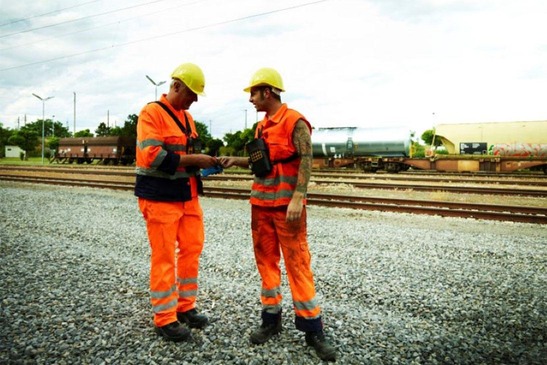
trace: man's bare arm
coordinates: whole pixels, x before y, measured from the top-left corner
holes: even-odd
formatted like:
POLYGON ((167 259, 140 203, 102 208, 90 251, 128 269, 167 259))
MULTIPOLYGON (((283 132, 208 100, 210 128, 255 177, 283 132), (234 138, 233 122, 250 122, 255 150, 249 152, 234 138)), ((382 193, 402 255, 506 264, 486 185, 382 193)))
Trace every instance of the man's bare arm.
POLYGON ((306 194, 311 175, 313 155, 312 150, 311 135, 307 125, 303 120, 299 120, 297 123, 293 132, 293 141, 301 160, 299 168, 296 188, 296 192, 301 193, 303 198, 306 194))

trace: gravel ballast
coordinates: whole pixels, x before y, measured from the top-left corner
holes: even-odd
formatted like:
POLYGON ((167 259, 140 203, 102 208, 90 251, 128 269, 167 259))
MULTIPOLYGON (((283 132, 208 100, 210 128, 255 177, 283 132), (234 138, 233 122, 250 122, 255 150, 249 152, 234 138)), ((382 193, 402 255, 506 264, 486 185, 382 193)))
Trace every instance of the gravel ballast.
MULTIPOLYGON (((84 188, 69 188, 5 182, 0 181, 0 279, 1 285, 0 364, 318 364, 323 363, 304 342, 304 336, 294 328, 291 300, 287 279, 283 277, 283 332, 264 345, 250 345, 249 334, 260 322, 260 279, 255 265, 250 234, 250 207, 247 201, 201 198, 205 216, 206 240, 201 262, 198 308, 212 321, 204 330, 192 330, 194 340, 189 343, 170 343, 154 333, 148 293, 149 248, 144 221, 132 193, 84 188)), ((336 348, 339 364, 544 364, 547 357, 547 226, 313 207, 308 207, 308 232, 318 299, 322 308, 327 337, 336 348)))

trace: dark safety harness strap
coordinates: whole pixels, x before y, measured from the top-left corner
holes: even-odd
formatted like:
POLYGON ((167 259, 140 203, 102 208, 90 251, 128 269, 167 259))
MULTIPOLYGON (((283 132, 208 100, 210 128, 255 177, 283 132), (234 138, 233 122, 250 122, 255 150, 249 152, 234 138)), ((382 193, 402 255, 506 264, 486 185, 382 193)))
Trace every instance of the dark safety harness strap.
POLYGON ((185 128, 177 117, 166 105, 159 101, 154 101, 153 103, 159 104, 172 118, 181 130, 186 136, 190 136, 191 132, 191 131, 186 113, 183 111, 185 118, 185 120, 186 128, 185 128))

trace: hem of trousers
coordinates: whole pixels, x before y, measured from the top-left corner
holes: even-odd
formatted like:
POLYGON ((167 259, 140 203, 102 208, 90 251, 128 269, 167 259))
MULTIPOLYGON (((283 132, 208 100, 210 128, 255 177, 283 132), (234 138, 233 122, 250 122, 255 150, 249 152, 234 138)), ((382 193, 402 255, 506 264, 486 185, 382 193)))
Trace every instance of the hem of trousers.
POLYGON ((318 318, 310 319, 302 318, 304 317, 295 316, 295 323, 296 329, 297 329, 304 332, 319 332, 323 330, 323 323, 320 315, 318 318))
POLYGON ((264 324, 276 324, 281 321, 281 311, 277 313, 270 313, 263 310, 261 316, 262 320, 264 324))

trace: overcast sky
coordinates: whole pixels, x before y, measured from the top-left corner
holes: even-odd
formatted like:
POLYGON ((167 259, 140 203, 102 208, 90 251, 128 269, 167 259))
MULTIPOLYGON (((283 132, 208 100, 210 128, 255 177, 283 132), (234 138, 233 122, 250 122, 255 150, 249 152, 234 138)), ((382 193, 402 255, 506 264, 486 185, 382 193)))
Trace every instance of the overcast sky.
POLYGON ((89 129, 93 132, 101 122, 121 126, 129 114, 137 114, 146 103, 155 100, 155 86, 144 76, 149 75, 155 82, 168 81, 157 89, 158 95, 167 92, 171 72, 179 63, 194 62, 202 68, 206 77, 205 96, 189 109, 195 119, 209 125, 215 137, 250 127, 259 117, 243 91, 254 71, 261 67, 275 67, 283 77, 286 93, 282 94, 283 100, 306 116, 314 127, 354 126, 363 127, 401 126, 420 133, 438 123, 547 120, 547 0, 279 0, 273 1, 251 0, 76 0, 20 1, 0 0, 0 123, 12 129, 23 123, 42 119, 42 102, 33 96, 55 97, 45 102, 45 117, 60 121, 74 131, 74 92, 76 96, 76 130, 89 129))

